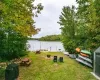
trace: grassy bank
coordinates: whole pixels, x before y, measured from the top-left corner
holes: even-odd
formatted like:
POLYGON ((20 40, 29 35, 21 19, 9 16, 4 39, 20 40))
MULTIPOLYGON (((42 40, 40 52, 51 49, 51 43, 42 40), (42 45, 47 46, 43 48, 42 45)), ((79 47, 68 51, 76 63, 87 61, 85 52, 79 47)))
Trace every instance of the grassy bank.
POLYGON ((90 73, 92 70, 80 64, 74 60, 69 58, 69 57, 66 56, 59 52, 42 52, 41 54, 37 54, 37 55, 33 53, 28 53, 30 54, 26 57, 28 57, 32 60, 32 64, 28 67, 20 67, 20 73, 19 80, 96 80, 90 73), (54 63, 52 60, 53 57, 51 57, 49 60, 46 56, 47 54, 51 54, 52 56, 56 55, 59 57, 62 56, 64 57, 64 63, 59 63, 61 62, 54 63))

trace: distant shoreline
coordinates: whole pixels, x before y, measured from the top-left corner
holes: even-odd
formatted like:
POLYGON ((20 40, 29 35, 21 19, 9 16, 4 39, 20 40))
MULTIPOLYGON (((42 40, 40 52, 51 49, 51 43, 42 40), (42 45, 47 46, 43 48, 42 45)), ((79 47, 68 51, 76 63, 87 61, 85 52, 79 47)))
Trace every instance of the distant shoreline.
POLYGON ((61 41, 61 35, 49 35, 39 38, 28 38, 28 40, 32 40, 45 41, 61 41))
POLYGON ((33 41, 37 41, 48 42, 62 42, 60 41, 48 41, 36 40, 29 39, 27 40, 33 41))

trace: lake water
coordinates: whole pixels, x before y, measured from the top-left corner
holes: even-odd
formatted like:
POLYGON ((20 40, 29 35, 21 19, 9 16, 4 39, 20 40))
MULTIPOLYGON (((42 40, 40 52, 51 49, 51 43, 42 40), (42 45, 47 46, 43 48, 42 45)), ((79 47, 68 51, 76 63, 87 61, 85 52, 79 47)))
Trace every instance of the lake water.
POLYGON ((42 50, 55 51, 64 51, 64 49, 62 43, 57 41, 44 41, 32 40, 28 40, 28 44, 30 45, 29 49, 30 51, 34 51, 42 49, 42 50))

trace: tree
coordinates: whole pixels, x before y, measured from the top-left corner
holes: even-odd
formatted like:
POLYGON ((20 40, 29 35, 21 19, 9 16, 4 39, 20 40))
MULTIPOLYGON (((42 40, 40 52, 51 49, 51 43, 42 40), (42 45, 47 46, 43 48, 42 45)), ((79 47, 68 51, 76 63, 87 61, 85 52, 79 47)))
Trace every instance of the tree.
MULTIPOLYGON (((84 45, 88 45, 87 44, 89 45, 85 47, 88 48, 89 48, 93 50, 93 49, 97 48, 100 44, 98 46, 98 44, 100 41, 97 37, 100 37, 100 30, 99 32, 100 27, 98 27, 99 22, 97 21, 99 21, 98 18, 98 12, 96 6, 100 4, 100 1, 97 2, 99 3, 95 2, 98 0, 77 0, 78 5, 79 4, 78 8, 78 12, 77 13, 80 20, 83 21, 84 25, 85 23, 85 27, 87 27, 86 32, 87 36, 86 34, 87 37, 85 41, 86 44, 84 45)), ((100 8, 99 6, 98 9, 100 8)))
POLYGON ((74 6, 70 7, 68 6, 64 6, 62 10, 61 14, 59 18, 59 22, 58 23, 62 26, 64 27, 61 27, 62 34, 63 38, 62 36, 62 41, 64 45, 64 48, 68 51, 72 53, 74 52, 74 49, 72 49, 76 47, 75 43, 76 31, 76 27, 77 29, 76 24, 76 16, 75 7, 74 6), (72 44, 74 45, 71 45, 72 44))
POLYGON ((6 0, 2 1, 2 4, 5 5, 6 9, 3 10, 5 11, 2 11, 4 17, 1 18, 3 18, 2 23, 3 24, 7 25, 5 23, 9 24, 9 27, 11 27, 25 36, 30 36, 36 33, 37 33, 37 30, 39 29, 35 29, 35 26, 33 24, 35 23, 33 19, 31 18, 34 17, 36 15, 38 14, 36 13, 40 13, 40 11, 44 8, 40 5, 42 4, 39 4, 36 6, 33 5, 34 0, 16 0, 18 1, 14 0, 6 0), (34 12, 33 14, 33 10, 37 11, 38 12, 34 12))
POLYGON ((62 40, 63 44, 65 48, 65 50, 67 50, 71 51, 71 50, 76 48, 74 47, 81 47, 82 50, 82 48, 87 49, 91 49, 93 51, 99 46, 100 46, 100 20, 100 14, 99 10, 100 8, 99 4, 100 6, 100 1, 98 0, 76 0, 77 4, 78 2, 78 7, 76 11, 75 11, 73 7, 68 7, 68 6, 63 8, 62 13, 63 14, 61 14, 59 19, 60 19, 58 23, 62 26, 64 27, 61 27, 63 39, 62 40))
POLYGON ((3 60, 4 58, 6 59, 10 59, 8 60, 19 57, 21 55, 25 54, 26 50, 27 37, 35 34, 39 32, 38 31, 41 29, 36 29, 34 25, 34 23, 35 23, 33 19, 39 12, 40 14, 40 12, 43 8, 44 7, 40 4, 39 4, 36 6, 34 6, 34 0, 0 0, 0 31, 3 31, 0 33, 0 37, 2 37, 2 40, 1 38, 0 42, 4 42, 3 44, 1 43, 0 44, 2 44, 2 48, 1 46, 0 49, 0 56, 3 60))
POLYGON ((62 12, 59 18, 59 22, 58 23, 62 26, 64 27, 61 28, 63 32, 61 33, 65 32, 63 33, 69 37, 74 38, 75 36, 75 25, 76 27, 75 22, 76 22, 75 19, 75 10, 74 12, 75 7, 73 5, 72 7, 66 6, 67 7, 64 6, 62 10, 62 12))

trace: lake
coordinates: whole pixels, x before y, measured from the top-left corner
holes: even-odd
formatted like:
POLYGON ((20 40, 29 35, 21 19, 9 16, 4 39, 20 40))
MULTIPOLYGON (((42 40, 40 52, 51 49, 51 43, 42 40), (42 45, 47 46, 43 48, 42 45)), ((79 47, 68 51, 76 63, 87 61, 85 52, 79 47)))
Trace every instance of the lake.
POLYGON ((32 40, 28 40, 28 44, 30 45, 29 50, 30 51, 34 51, 42 49, 41 50, 55 51, 64 51, 64 48, 61 42, 57 41, 44 41, 32 40))

